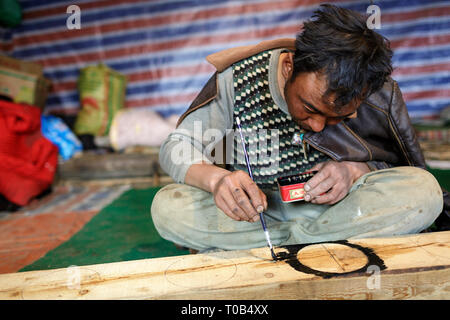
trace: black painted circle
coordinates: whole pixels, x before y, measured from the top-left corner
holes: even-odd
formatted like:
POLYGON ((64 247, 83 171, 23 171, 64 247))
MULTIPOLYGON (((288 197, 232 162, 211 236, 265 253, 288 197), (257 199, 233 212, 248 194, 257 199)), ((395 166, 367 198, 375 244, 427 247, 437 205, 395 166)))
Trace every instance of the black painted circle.
POLYGON ((287 263, 296 270, 305 273, 317 275, 322 277, 327 278, 345 275, 353 273, 365 272, 370 265, 376 265, 382 270, 386 269, 384 262, 381 258, 377 256, 371 248, 361 246, 356 244, 350 243, 345 240, 339 240, 341 241, 324 242, 309 244, 294 245, 282 246, 281 248, 287 249, 288 253, 283 252, 277 253, 277 260, 286 260, 287 263), (307 266, 301 262, 298 258, 298 252, 304 248, 311 245, 324 244, 326 243, 335 244, 341 244, 360 251, 367 257, 367 263, 362 267, 358 269, 346 272, 338 273, 330 272, 326 272, 314 269, 307 266))

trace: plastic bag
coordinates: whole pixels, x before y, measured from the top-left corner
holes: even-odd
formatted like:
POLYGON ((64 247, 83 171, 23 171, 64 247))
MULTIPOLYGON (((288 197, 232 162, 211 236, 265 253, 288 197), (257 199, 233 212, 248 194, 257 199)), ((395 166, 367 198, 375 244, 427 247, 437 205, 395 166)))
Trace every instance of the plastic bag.
POLYGON ((63 121, 59 118, 54 116, 48 115, 41 115, 41 131, 44 136, 59 148, 59 154, 63 160, 67 160, 73 157, 77 153, 82 151, 82 145, 75 135, 63 121))
POLYGON ((98 64, 100 65, 87 67, 81 70, 78 85, 81 107, 74 126, 74 132, 78 135, 87 134, 91 134, 95 136, 103 136, 108 134, 112 120, 119 109, 124 107, 126 80, 125 76, 111 69, 103 64, 98 64))
POLYGON ((175 130, 176 122, 179 117, 175 115, 166 119, 155 112, 147 109, 140 109, 132 108, 130 109, 125 109, 120 111, 115 117, 109 134, 111 145, 115 150, 122 150, 128 147, 137 146, 159 147, 162 143, 173 130, 175 130))

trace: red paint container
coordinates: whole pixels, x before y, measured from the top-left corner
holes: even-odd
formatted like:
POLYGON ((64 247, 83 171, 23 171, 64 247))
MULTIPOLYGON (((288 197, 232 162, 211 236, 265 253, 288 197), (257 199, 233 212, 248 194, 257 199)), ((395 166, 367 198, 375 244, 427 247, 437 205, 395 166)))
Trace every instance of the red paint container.
POLYGON ((304 193, 305 195, 304 187, 305 183, 316 173, 311 171, 307 171, 302 173, 285 177, 281 177, 277 179, 281 200, 286 203, 304 200, 304 193))

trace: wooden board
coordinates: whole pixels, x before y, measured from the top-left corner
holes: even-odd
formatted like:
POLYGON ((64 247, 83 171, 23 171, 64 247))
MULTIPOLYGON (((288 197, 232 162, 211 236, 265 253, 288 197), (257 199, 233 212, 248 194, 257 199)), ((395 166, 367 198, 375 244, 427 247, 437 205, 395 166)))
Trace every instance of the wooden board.
POLYGON ((159 186, 164 186, 168 184, 175 183, 171 177, 167 176, 154 176, 152 177, 138 177, 106 179, 92 179, 88 180, 84 179, 71 179, 59 180, 55 182, 55 185, 74 186, 97 186, 104 187, 117 186, 130 185, 131 188, 140 189, 159 186))
MULTIPOLYGON (((450 159, 450 141, 441 141, 437 140, 439 141, 422 141, 420 142, 420 146, 423 152, 424 156, 426 160, 444 160, 449 161, 450 159)), ((448 131, 448 136, 450 140, 450 128, 448 131)))
POLYGON ((444 299, 450 299, 450 231, 398 237, 352 240, 347 243, 330 243, 292 246, 285 248, 275 248, 276 254, 288 257, 279 261, 273 261, 267 248, 160 258, 41 271, 37 271, 0 275, 0 299, 238 299, 444 299), (304 269, 311 268, 313 274, 300 271, 296 262, 300 261, 304 269), (296 253, 289 257, 288 251, 296 253))
POLYGON ((159 164, 158 153, 108 153, 104 154, 84 153, 67 161, 63 162, 58 165, 58 178, 63 180, 72 179, 82 179, 86 180, 97 179, 108 179, 134 177, 147 177, 152 176, 156 173, 160 175, 166 175, 159 164))

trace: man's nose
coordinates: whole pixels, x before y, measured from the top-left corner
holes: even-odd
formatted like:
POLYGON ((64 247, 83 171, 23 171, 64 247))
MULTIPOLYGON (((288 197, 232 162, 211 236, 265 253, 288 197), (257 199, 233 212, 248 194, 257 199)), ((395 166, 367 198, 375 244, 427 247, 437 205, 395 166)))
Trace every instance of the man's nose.
POLYGON ((319 117, 314 119, 310 118, 308 122, 309 125, 314 132, 319 132, 323 130, 326 124, 326 119, 323 117, 319 117))

